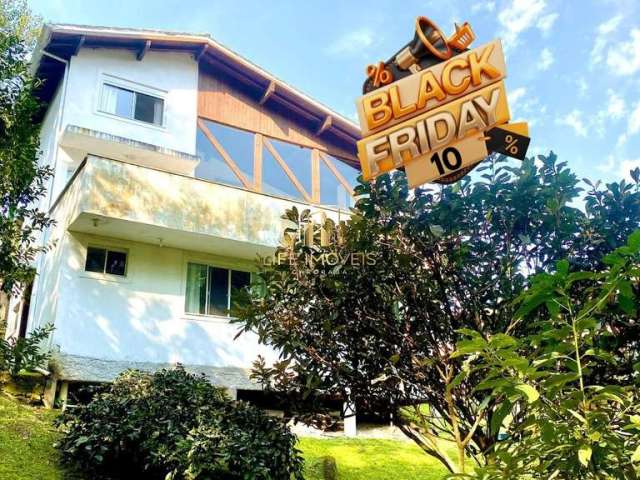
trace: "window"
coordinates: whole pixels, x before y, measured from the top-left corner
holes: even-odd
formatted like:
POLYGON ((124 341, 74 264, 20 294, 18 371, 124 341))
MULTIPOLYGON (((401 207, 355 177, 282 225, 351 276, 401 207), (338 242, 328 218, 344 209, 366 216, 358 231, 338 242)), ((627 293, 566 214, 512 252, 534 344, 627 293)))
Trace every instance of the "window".
POLYGON ((106 83, 103 86, 100 108, 103 112, 156 125, 163 125, 164 100, 160 98, 106 83))
MULTIPOLYGON (((325 161, 321 161, 320 168, 320 199, 322 204, 335 206, 347 209, 354 206, 355 202, 349 191, 346 190, 344 185, 335 175, 327 165, 325 161)), ((357 185, 357 178, 361 173, 354 168, 339 160, 327 155, 326 158, 334 167, 347 183, 353 187, 357 185)))
MULTIPOLYGON (((211 135, 213 135, 246 178, 251 181, 253 177, 254 134, 206 120, 204 122, 211 135)), ((196 146, 198 155, 201 160, 195 171, 195 177, 242 187, 242 183, 229 167, 218 150, 212 144, 202 131, 198 129, 196 146)))
POLYGON ((239 291, 250 284, 251 276, 250 272, 239 271, 194 263, 188 263, 187 274, 185 308, 186 313, 204 315, 229 316, 229 309, 239 301, 238 296, 239 291))
MULTIPOLYGON (((299 146, 289 143, 268 138, 267 140, 272 146, 275 151, 289 168, 305 191, 310 194, 312 190, 312 186, 311 149, 299 146)), ((263 152, 262 191, 279 196, 289 197, 294 199, 305 200, 303 195, 290 179, 274 157, 272 152, 266 147, 263 152)))
POLYGON ((85 266, 85 271, 89 272, 102 273, 113 275, 124 276, 126 275, 127 253, 123 251, 118 251, 95 247, 88 247, 85 266))

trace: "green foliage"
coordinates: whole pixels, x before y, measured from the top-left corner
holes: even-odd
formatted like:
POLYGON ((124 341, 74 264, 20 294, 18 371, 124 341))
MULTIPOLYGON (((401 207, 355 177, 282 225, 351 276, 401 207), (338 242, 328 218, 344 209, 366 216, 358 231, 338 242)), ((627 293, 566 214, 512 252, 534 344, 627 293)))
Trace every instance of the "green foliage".
POLYGON ((43 349, 41 343, 46 341, 54 329, 53 325, 46 325, 46 326, 34 329, 27 337, 13 337, 6 339, 0 338, 0 371, 7 371, 11 375, 15 377, 22 371, 32 371, 38 368, 44 368, 51 355, 48 349, 43 349))
POLYGON ((558 262, 554 273, 541 273, 532 279, 530 288, 518 298, 519 307, 507 331, 512 331, 520 322, 529 321, 528 335, 518 338, 505 334, 497 334, 485 339, 476 332, 464 331, 466 339, 459 342, 455 355, 466 359, 464 372, 469 375, 480 374, 483 380, 475 385, 475 391, 490 395, 497 407, 490 420, 492 431, 503 433, 507 439, 496 444, 491 452, 485 452, 494 460, 468 478, 495 479, 514 479, 554 478, 559 480, 586 479, 635 479, 640 462, 640 406, 637 375, 615 377, 617 363, 637 362, 640 352, 632 348, 621 352, 611 340, 617 335, 611 320, 614 315, 617 322, 635 323, 640 302, 640 229, 630 236, 626 244, 603 257, 607 268, 602 271, 571 271, 568 261, 558 262), (592 374, 597 370, 609 372, 609 379, 592 374))
POLYGON ((24 38, 30 28, 28 12, 22 3, 2 0, 0 18, 0 105, 0 289, 6 292, 15 291, 31 280, 33 274, 32 263, 37 254, 45 248, 36 243, 39 236, 52 222, 38 207, 38 202, 45 196, 47 179, 51 176, 51 168, 38 166, 40 124, 36 121, 41 106, 33 94, 37 83, 28 73, 29 40, 24 38))
MULTIPOLYGON (((402 172, 382 176, 372 183, 356 186, 358 199, 351 218, 342 226, 334 226, 331 245, 320 247, 320 232, 316 227, 313 247, 303 241, 311 212, 287 211, 288 239, 278 252, 289 260, 262 268, 250 303, 234 312, 243 330, 256 332, 261 340, 281 351, 281 361, 273 367, 256 369, 255 375, 267 387, 282 394, 291 415, 306 419, 310 413, 323 413, 318 398, 349 398, 359 410, 392 413, 400 406, 417 402, 430 404, 430 412, 418 423, 404 423, 401 416, 393 415, 400 428, 426 452, 437 457, 453 472, 464 469, 464 450, 452 462, 433 439, 444 432, 483 465, 483 453, 490 450, 498 435, 487 420, 502 406, 474 386, 483 379, 476 373, 466 374, 462 357, 451 356, 464 328, 478 332, 478 338, 468 340, 470 349, 508 328, 517 310, 514 301, 527 287, 530 275, 552 271, 557 261, 568 257, 569 270, 588 268, 599 272, 607 267, 601 260, 603 253, 621 245, 628 234, 640 226, 640 191, 638 183, 593 184, 584 196, 587 206, 584 212, 574 206, 583 190, 577 177, 552 153, 511 166, 502 156, 487 159, 472 178, 467 177, 452 186, 409 190, 402 172), (332 254, 339 262, 314 261, 320 254, 332 254), (354 255, 366 259, 353 263, 354 255)), ((616 322, 618 352, 632 351, 640 338, 637 323, 616 322)), ((616 370, 623 376, 631 373, 631 359, 620 353, 616 370)), ((524 384, 518 390, 534 399, 535 394, 524 384)), ((529 325, 521 322, 512 333, 521 334, 529 325)), ((606 371, 593 370, 588 375, 606 375, 606 371)))
POLYGON ((199 479, 301 479, 302 461, 295 447, 296 438, 279 420, 268 417, 257 408, 245 403, 229 401, 222 389, 214 387, 203 377, 193 376, 180 367, 173 370, 164 370, 153 375, 136 371, 124 372, 113 384, 98 389, 92 401, 87 405, 68 410, 58 419, 64 433, 58 445, 64 459, 98 478, 199 479))
POLYGON ((33 15, 28 6, 26 0, 0 0, 0 31, 15 36, 25 43, 30 50, 33 47, 40 31, 42 20, 39 16, 33 15))

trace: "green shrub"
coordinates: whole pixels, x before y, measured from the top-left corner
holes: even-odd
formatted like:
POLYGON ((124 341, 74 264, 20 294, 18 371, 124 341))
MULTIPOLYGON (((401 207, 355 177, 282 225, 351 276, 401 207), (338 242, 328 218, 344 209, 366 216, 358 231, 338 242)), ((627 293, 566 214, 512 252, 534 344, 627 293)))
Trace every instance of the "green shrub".
POLYGON ((54 329, 53 325, 46 325, 46 326, 34 329, 27 338, 19 337, 12 337, 6 340, 0 337, 0 371, 7 371, 11 376, 16 377, 21 370, 33 371, 37 368, 42 368, 46 367, 46 362, 50 357, 50 353, 41 349, 40 346, 41 342, 48 338, 54 329))
POLYGON ((188 479, 266 479, 302 479, 302 461, 295 447, 296 438, 281 421, 267 416, 251 404, 230 401, 222 390, 211 385, 204 376, 194 376, 179 367, 152 374, 135 371, 125 372, 110 385, 98 388, 90 404, 67 410, 58 420, 64 435, 58 445, 65 462, 74 464, 95 478, 188 479))
POLYGON ((476 375, 479 380, 474 388, 487 396, 485 405, 496 404, 488 422, 493 432, 504 434, 504 439, 485 454, 492 460, 469 475, 459 475, 453 478, 488 480, 523 480, 548 478, 558 480, 629 480, 639 478, 640 456, 640 353, 637 343, 621 348, 617 342, 621 324, 635 325, 640 309, 640 229, 630 236, 626 244, 603 257, 604 271, 571 271, 569 261, 559 261, 554 272, 538 274, 531 279, 531 285, 518 299, 519 307, 507 332, 513 331, 517 323, 528 322, 528 335, 517 336, 501 333, 486 338, 474 330, 460 331, 466 338, 458 343, 455 356, 465 357, 465 369, 461 375, 476 375), (633 364, 633 370, 626 375, 620 365, 633 364))

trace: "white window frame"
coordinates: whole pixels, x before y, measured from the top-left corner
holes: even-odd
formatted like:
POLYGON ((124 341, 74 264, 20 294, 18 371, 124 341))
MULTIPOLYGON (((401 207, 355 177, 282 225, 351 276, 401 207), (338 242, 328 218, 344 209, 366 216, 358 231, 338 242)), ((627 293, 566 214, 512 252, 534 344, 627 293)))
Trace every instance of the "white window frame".
MULTIPOLYGON (((188 277, 188 264, 192 263, 215 268, 225 269, 228 271, 227 276, 227 309, 231 308, 231 274, 232 270, 249 273, 251 282, 253 279, 254 271, 247 265, 224 260, 210 259, 194 256, 189 256, 184 259, 183 264, 182 281, 181 290, 184 319, 195 320, 213 321, 227 323, 233 318, 230 314, 225 315, 209 314, 205 313, 203 314, 187 312, 186 307, 186 297, 188 277)), ((207 296, 205 304, 205 311, 207 311, 209 300, 208 296, 209 288, 209 276, 207 276, 207 284, 206 286, 207 296)))
MULTIPOLYGON (((98 93, 95 106, 95 113, 110 118, 157 130, 165 131, 167 122, 167 101, 168 91, 159 89, 153 87, 108 74, 101 73, 98 88, 98 93), (129 90, 135 93, 140 93, 160 99, 163 103, 162 110, 162 124, 150 123, 133 118, 125 117, 102 110, 101 108, 103 96, 105 95, 105 85, 109 85, 118 88, 129 90)), ((135 99, 133 107, 135 110, 135 99)))

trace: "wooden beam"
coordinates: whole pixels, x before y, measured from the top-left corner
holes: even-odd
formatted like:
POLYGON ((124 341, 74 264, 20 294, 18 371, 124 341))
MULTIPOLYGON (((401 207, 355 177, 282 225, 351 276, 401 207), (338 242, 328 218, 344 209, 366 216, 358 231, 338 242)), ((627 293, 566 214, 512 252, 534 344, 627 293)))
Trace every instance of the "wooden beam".
POLYGON ((263 136, 259 133, 254 134, 254 160, 253 167, 254 187, 257 192, 261 192, 262 190, 263 147, 263 136))
POLYGON ((80 50, 83 46, 85 42, 86 37, 83 35, 82 35, 79 40, 72 55, 73 56, 79 55, 78 54, 80 50))
POLYGON ((316 131, 315 134, 317 136, 321 135, 324 132, 331 127, 332 123, 332 117, 329 115, 327 115, 322 123, 316 131))
POLYGON ((252 185, 226 151, 211 132, 205 123, 200 118, 196 121, 198 126, 213 146, 222 157, 225 162, 240 181, 244 187, 249 190, 252 190, 252 185))
POLYGON ((270 82, 263 94, 259 102, 260 105, 263 105, 275 91, 276 85, 274 81, 270 81, 270 82))
POLYGON ((209 47, 208 44, 206 44, 202 46, 202 47, 194 56, 196 62, 199 62, 201 58, 205 55, 209 47))
POLYGON ((353 188, 344 177, 337 169, 333 163, 330 158, 329 158, 322 152, 320 152, 322 159, 327 166, 338 180, 352 197, 354 196, 353 188))
POLYGON ((318 149, 312 149, 311 157, 312 163, 312 200, 316 203, 320 203, 321 199, 320 193, 320 153, 318 149))
POLYGON ((138 52, 135 58, 139 61, 141 61, 149 50, 151 46, 151 40, 147 40, 144 45, 138 52))
POLYGON ((312 199, 286 163, 275 149, 267 138, 263 138, 264 144, 274 158, 279 164, 296 188, 301 194, 306 202, 312 203, 312 199))

